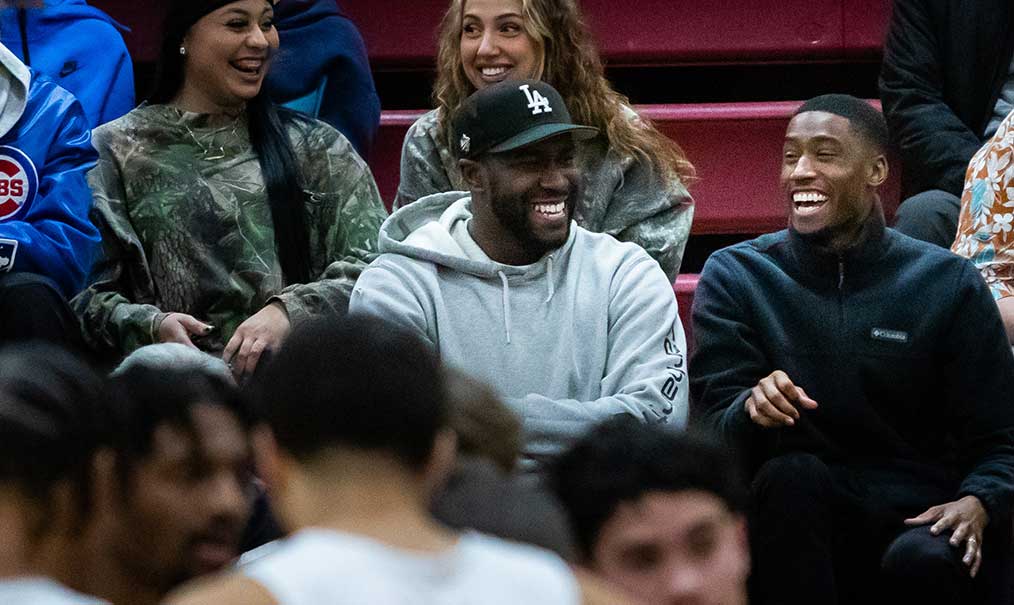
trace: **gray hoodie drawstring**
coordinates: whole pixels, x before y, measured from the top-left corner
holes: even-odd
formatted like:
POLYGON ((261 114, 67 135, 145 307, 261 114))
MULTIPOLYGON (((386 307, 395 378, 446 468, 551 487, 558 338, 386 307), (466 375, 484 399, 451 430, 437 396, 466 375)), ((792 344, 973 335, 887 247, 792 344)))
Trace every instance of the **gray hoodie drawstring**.
POLYGON ((551 301, 555 293, 555 288, 553 276, 553 263, 554 259, 552 255, 549 255, 547 261, 548 294, 547 298, 542 302, 547 303, 551 301))
POLYGON ((502 300, 506 338, 507 345, 511 343, 511 317, 509 295, 509 290, 508 279, 503 271, 498 271, 498 275, 500 276, 503 288, 502 295, 502 300))
MULTIPOLYGON (((502 283, 502 301, 504 321, 506 340, 507 344, 511 344, 511 314, 509 294, 509 285, 508 278, 503 271, 497 271, 502 283)), ((547 261, 548 295, 543 304, 550 302, 555 294, 555 286, 553 276, 553 265, 554 257, 549 255, 547 261)))

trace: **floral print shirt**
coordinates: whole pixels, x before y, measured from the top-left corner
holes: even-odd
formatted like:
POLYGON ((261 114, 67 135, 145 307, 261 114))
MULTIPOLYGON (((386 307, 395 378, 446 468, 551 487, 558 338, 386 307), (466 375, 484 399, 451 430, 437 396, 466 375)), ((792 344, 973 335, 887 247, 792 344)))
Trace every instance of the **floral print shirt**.
POLYGON ((952 247, 954 252, 973 261, 987 283, 996 300, 1014 296, 1014 111, 1004 119, 996 133, 973 157, 967 170, 962 197, 957 237, 952 247))

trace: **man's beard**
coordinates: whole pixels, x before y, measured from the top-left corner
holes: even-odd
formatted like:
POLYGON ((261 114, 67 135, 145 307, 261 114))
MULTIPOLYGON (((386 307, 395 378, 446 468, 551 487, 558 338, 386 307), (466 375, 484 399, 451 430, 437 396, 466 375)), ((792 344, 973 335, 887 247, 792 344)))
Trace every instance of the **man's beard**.
POLYGON ((490 189, 490 204, 493 212, 501 226, 517 240, 528 254, 534 258, 540 258, 548 252, 565 244, 570 232, 570 222, 581 194, 581 186, 575 182, 566 200, 566 208, 568 227, 562 237, 550 240, 538 238, 530 221, 532 206, 530 200, 537 193, 532 190, 512 193, 503 193, 496 184, 492 183, 490 189))

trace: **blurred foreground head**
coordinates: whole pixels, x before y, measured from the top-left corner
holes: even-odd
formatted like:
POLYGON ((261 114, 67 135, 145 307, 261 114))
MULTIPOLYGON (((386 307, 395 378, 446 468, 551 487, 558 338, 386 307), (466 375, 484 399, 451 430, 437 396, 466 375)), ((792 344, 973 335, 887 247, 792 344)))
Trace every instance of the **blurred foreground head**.
POLYGON ((569 514, 585 564, 606 579, 623 588, 648 605, 745 605, 746 583, 750 565, 744 513, 746 494, 730 454, 708 438, 682 433, 660 425, 647 425, 619 418, 596 427, 560 458, 552 471, 551 483, 569 514))
POLYGON ((336 318, 332 316, 306 322, 293 332, 253 385, 260 411, 273 437, 257 453, 265 455, 265 478, 274 489, 272 496, 283 522, 293 528, 306 524, 298 510, 307 483, 334 485, 339 478, 346 485, 385 479, 398 481, 423 504, 453 464, 455 446, 445 399, 443 374, 435 353, 412 333, 375 317, 336 318))
POLYGON ((89 464, 101 438, 100 406, 103 400, 103 385, 101 379, 70 353, 50 345, 33 343, 5 347, 0 353, 0 528, 0 550, 7 573, 17 566, 30 575, 72 575, 71 570, 60 567, 78 557, 73 553, 91 517, 93 501, 89 464))
POLYGON ((124 600, 128 591, 132 603, 154 601, 185 580, 223 568, 239 555, 239 541, 252 507, 251 413, 236 388, 228 379, 207 370, 166 368, 155 364, 137 363, 121 369, 110 381, 110 397, 105 406, 108 426, 104 447, 95 465, 102 514, 98 549, 105 565, 113 570, 121 582, 107 581, 107 585, 121 594, 98 594, 116 603, 124 600))

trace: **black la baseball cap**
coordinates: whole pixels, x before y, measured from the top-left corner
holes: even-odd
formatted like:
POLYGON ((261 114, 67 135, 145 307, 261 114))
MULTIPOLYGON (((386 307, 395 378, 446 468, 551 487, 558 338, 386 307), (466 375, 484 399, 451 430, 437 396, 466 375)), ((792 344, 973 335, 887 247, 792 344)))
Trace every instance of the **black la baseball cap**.
POLYGON ((454 154, 458 158, 474 159, 485 153, 498 153, 514 150, 565 132, 571 132, 578 139, 591 138, 599 132, 597 128, 573 124, 568 110, 560 94, 550 85, 538 80, 510 80, 495 84, 477 91, 467 98, 453 115, 451 121, 451 141, 454 154))

